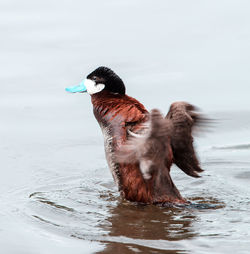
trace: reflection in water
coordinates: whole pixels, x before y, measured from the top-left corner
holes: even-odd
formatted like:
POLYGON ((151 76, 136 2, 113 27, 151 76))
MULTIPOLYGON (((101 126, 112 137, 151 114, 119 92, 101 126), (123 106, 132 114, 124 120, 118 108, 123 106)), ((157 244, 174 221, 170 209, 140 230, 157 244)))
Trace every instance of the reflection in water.
POLYGON ((178 253, 176 249, 176 243, 172 244, 171 241, 176 241, 190 238, 196 235, 191 226, 195 216, 191 210, 180 208, 164 208, 160 207, 139 205, 120 200, 119 196, 113 196, 112 192, 108 191, 106 193, 100 192, 95 192, 99 199, 98 205, 96 203, 94 208, 82 199, 82 206, 78 206, 79 200, 76 193, 80 190, 75 188, 75 192, 71 191, 71 196, 65 189, 65 195, 60 191, 62 200, 50 200, 59 196, 52 192, 39 192, 29 195, 33 203, 33 210, 36 209, 36 215, 32 214, 32 217, 36 219, 40 223, 47 226, 53 226, 71 236, 81 239, 87 239, 106 243, 106 248, 102 253, 117 253, 118 249, 122 253, 129 253, 137 250, 144 251, 148 251, 152 250, 152 253, 157 253, 157 249, 161 254, 165 250, 172 250, 164 253, 178 253), (71 200, 70 204, 70 208, 64 204, 71 200))
MULTIPOLYGON (((106 248, 98 253, 134 253, 138 252, 147 253, 185 253, 190 251, 190 242, 196 242, 199 237, 206 234, 210 236, 215 234, 214 228, 203 226, 202 230, 198 227, 205 218, 209 221, 213 221, 210 217, 213 211, 215 215, 219 213, 213 210, 224 207, 221 202, 214 198, 215 194, 205 193, 201 185, 204 186, 204 182, 197 181, 188 185, 184 182, 184 186, 189 186, 185 190, 190 198, 190 205, 179 207, 163 207, 142 205, 122 200, 112 180, 107 173, 107 177, 103 175, 103 167, 95 171, 88 171, 81 181, 78 176, 59 180, 64 184, 56 184, 53 181, 51 185, 40 186, 39 191, 35 192, 29 196, 29 205, 28 216, 36 225, 57 234, 62 234, 69 239, 74 238, 97 242, 104 245, 106 248)), ((219 178, 215 182, 211 177, 211 183, 215 183, 217 187, 213 189, 217 189, 221 194, 217 185, 219 178)), ((214 163, 205 165, 214 167, 214 163)))
POLYGON ((110 209, 110 215, 108 219, 110 226, 105 230, 109 230, 109 235, 104 240, 107 244, 106 249, 100 253, 116 253, 117 250, 120 253, 130 253, 137 250, 137 251, 155 253, 177 253, 180 251, 175 247, 179 245, 168 241, 176 241, 190 238, 195 236, 195 233, 192 228, 192 221, 196 218, 189 210, 174 208, 164 208, 153 206, 148 206, 136 205, 125 202, 119 204, 115 207, 110 209))
POLYGON ((108 237, 103 240, 107 244, 105 250, 98 253, 101 253, 122 253, 140 252, 145 253, 183 253, 187 252, 183 249, 183 245, 178 243, 178 241, 191 239, 199 234, 193 227, 193 222, 196 221, 196 213, 201 209, 217 209, 222 207, 217 200, 208 198, 206 200, 196 197, 191 201, 197 203, 192 203, 188 206, 167 208, 155 206, 138 205, 125 201, 110 209, 110 215, 107 220, 110 222, 110 226, 104 229, 109 231, 108 237))
POLYGON ((120 204, 109 212, 112 214, 108 220, 111 222, 112 226, 110 229, 110 236, 124 236, 137 239, 147 239, 154 240, 156 237, 155 231, 157 228, 157 239, 174 240, 188 238, 193 236, 191 229, 191 222, 194 218, 194 215, 192 215, 188 212, 173 208, 162 208, 151 206, 133 206, 133 204, 123 205, 125 204, 120 204))
POLYGON ((98 253, 133 253, 137 252, 148 253, 186 253, 188 251, 184 242, 199 235, 199 230, 193 226, 197 219, 197 215, 203 210, 219 208, 218 201, 210 198, 202 199, 198 197, 191 199, 191 205, 184 207, 174 207, 168 208, 164 207, 141 205, 125 201, 121 199, 110 179, 106 182, 102 182, 88 181, 84 182, 83 187, 79 187, 78 182, 72 185, 68 188, 53 190, 54 189, 44 192, 36 192, 30 195, 30 207, 32 210, 30 217, 48 230, 57 231, 64 234, 68 237, 100 242, 105 244, 105 249, 98 253))

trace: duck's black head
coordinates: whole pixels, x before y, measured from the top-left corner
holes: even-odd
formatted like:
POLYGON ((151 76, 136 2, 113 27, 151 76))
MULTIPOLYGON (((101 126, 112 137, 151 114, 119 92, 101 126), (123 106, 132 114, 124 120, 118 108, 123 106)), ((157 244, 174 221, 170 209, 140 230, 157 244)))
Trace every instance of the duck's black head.
POLYGON ((113 71, 109 68, 105 67, 101 66, 103 67, 99 67, 88 75, 87 78, 88 79, 94 81, 96 85, 101 84, 105 85, 103 86, 105 87, 101 90, 106 90, 112 92, 112 93, 125 94, 125 86, 121 78, 113 71))
POLYGON ((99 67, 88 75, 86 79, 79 84, 75 86, 69 87, 66 88, 66 91, 74 93, 77 92, 87 92, 91 95, 98 93, 104 90, 106 90, 112 93, 114 93, 124 95, 125 93, 125 86, 121 78, 110 69, 106 67, 99 67))

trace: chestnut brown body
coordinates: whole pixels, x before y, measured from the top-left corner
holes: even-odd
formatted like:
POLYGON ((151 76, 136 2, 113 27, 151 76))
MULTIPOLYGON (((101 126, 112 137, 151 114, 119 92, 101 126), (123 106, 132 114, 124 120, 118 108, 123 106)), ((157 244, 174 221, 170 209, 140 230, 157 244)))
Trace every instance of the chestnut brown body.
POLYGON ((187 203, 181 195, 171 179, 170 172, 171 165, 174 163, 183 171, 187 174, 193 177, 199 177, 198 173, 203 171, 200 167, 193 145, 192 131, 193 127, 201 122, 202 118, 195 111, 195 107, 185 102, 176 102, 172 104, 166 117, 162 116, 159 110, 155 109, 149 113, 142 104, 135 99, 126 95, 126 89, 124 84, 120 77, 109 68, 101 66, 89 74, 86 79, 76 86, 65 89, 70 92, 88 92, 91 96, 94 114, 103 132, 106 157, 110 170, 122 196, 128 200, 138 202, 149 204, 187 203), (138 134, 144 135, 138 138, 138 134))
MULTIPOLYGON (((143 178, 138 162, 117 163, 115 159, 116 152, 125 144, 128 139, 128 131, 137 132, 143 127, 143 124, 149 120, 149 114, 143 105, 133 98, 126 95, 114 94, 107 91, 102 91, 102 92, 92 95, 93 111, 96 118, 104 134, 106 157, 110 168, 116 183, 121 193, 127 200, 145 203, 157 204, 172 203, 185 203, 186 201, 180 194, 173 182, 170 175, 170 167, 175 160, 174 155, 174 151, 172 144, 171 135, 177 135, 174 131, 174 125, 170 127, 170 131, 169 135, 163 142, 163 147, 160 152, 165 154, 162 160, 152 169, 152 177, 148 179, 143 178)), ((202 171, 197 164, 198 173, 202 171)), ((190 134, 191 140, 191 130, 187 130, 190 134)), ((179 106, 176 104, 171 106, 173 107, 179 106)), ((183 107, 183 103, 178 103, 183 107)), ((190 149, 187 145, 186 150, 190 149)), ((185 122, 186 120, 181 119, 185 122)))

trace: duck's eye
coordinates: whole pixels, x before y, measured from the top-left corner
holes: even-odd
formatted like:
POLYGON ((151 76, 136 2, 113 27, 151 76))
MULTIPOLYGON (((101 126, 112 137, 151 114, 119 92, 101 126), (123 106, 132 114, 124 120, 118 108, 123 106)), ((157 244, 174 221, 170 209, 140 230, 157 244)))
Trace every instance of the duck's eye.
POLYGON ((92 79, 92 80, 96 81, 97 79, 95 75, 92 79))

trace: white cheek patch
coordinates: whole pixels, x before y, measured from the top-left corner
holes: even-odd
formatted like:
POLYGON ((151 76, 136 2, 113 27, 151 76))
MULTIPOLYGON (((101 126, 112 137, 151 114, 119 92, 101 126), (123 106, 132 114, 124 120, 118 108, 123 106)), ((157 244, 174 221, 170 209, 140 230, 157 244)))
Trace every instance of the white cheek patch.
POLYGON ((99 92, 103 90, 105 86, 104 84, 96 84, 95 81, 94 81, 90 79, 85 79, 84 84, 86 86, 87 90, 87 92, 91 95, 99 92))

